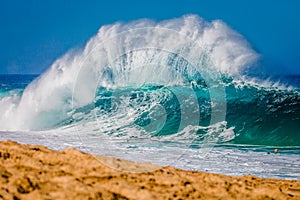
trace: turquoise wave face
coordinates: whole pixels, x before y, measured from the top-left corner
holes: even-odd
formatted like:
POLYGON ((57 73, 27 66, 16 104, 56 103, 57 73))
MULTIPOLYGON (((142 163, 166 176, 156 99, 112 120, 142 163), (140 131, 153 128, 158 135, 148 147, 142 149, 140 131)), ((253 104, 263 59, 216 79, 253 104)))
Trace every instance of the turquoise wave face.
POLYGON ((57 126, 62 126, 84 122, 97 121, 103 126, 102 129, 106 134, 113 134, 118 133, 117 137, 127 135, 131 128, 139 128, 143 135, 135 136, 140 139, 144 137, 157 138, 181 134, 188 132, 189 136, 177 137, 176 140, 191 140, 194 144, 203 142, 207 142, 206 137, 210 132, 219 132, 212 141, 220 143, 231 143, 240 144, 263 145, 300 146, 300 136, 299 132, 300 128, 300 93, 296 89, 292 90, 281 90, 274 88, 269 88, 243 83, 238 83, 229 78, 224 78, 223 83, 226 93, 226 102, 220 102, 226 104, 226 118, 217 125, 211 121, 212 116, 212 112, 215 108, 207 85, 200 80, 197 82, 190 82, 184 85, 169 86, 159 85, 146 85, 139 87, 127 87, 111 89, 103 87, 99 87, 95 97, 95 103, 76 109, 71 117, 63 121, 57 126), (228 130, 232 130, 231 137, 219 140, 218 138, 228 130), (191 91, 196 96, 196 101, 191 95, 191 91), (179 100, 184 98, 184 104, 179 100), (192 129, 187 129, 190 125, 192 125, 192 129), (186 122, 186 125, 181 125, 186 122))
POLYGON ((238 88, 233 86, 226 87, 226 90, 228 107, 226 117, 229 126, 234 126, 237 136, 234 141, 235 143, 250 144, 273 145, 300 145, 300 136, 299 132, 300 128, 300 96, 298 91, 293 90, 291 91, 262 88, 258 88, 251 86, 242 87, 238 88))
MULTIPOLYGON (((195 143, 200 142, 205 142, 204 137, 211 131, 217 131, 211 120, 211 115, 214 108, 209 89, 204 80, 200 78, 187 79, 187 83, 180 85, 175 85, 171 86, 150 84, 139 87, 120 87, 112 89, 103 87, 99 87, 95 95, 94 102, 73 111, 69 117, 56 124, 50 124, 47 129, 97 121, 112 127, 103 132, 110 134, 117 132, 126 135, 131 128, 138 128, 144 135, 137 137, 145 137, 158 138, 175 135, 181 132, 189 125, 194 125, 189 132, 192 136, 187 138, 191 140, 195 143), (112 122, 117 119, 123 122, 116 125, 112 122), (184 104, 179 100, 184 98, 184 104)), ((274 87, 264 87, 243 82, 238 82, 231 78, 224 76, 221 84, 224 86, 226 94, 226 113, 225 124, 218 128, 219 134, 232 128, 234 136, 227 140, 216 140, 221 143, 226 142, 240 144, 267 145, 300 146, 300 94, 299 89, 277 89, 274 87)), ((3 78, 2 76, 0 98, 14 94, 20 96, 26 86, 35 76, 14 76, 13 78, 9 77, 3 78)), ((288 77, 289 81, 297 85, 297 77, 288 77)), ((176 140, 187 139, 185 138, 176 138, 176 140)))

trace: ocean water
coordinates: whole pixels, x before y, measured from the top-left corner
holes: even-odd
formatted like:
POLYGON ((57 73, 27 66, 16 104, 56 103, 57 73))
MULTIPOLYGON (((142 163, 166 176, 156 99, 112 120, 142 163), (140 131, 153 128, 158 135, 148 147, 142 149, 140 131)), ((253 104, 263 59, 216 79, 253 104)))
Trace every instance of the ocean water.
POLYGON ((10 139, 23 143, 40 144, 56 149, 74 147, 89 153, 107 155, 137 161, 146 161, 162 165, 169 165, 185 169, 205 171, 235 175, 249 174, 264 177, 272 177, 286 179, 300 179, 300 76, 263 77, 254 72, 254 66, 259 57, 244 38, 221 21, 206 22, 198 16, 188 15, 180 18, 159 22, 148 20, 140 20, 128 23, 118 23, 101 27, 96 35, 92 37, 83 49, 71 50, 53 63, 46 72, 40 75, 0 75, 0 140, 10 139), (280 152, 274 153, 275 147, 280 152))

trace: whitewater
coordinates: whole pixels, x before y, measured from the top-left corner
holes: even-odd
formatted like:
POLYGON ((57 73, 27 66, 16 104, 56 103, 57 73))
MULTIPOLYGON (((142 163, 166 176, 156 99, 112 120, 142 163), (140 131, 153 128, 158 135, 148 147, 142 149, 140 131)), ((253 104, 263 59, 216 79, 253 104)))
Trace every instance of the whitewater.
POLYGON ((187 15, 180 18, 157 22, 146 19, 125 23, 118 23, 102 26, 96 35, 89 40, 84 48, 72 49, 54 62, 46 72, 36 77, 2 77, 0 91, 0 140, 11 139, 24 143, 41 144, 56 149, 72 147, 94 154, 102 154, 137 161, 147 161, 162 165, 170 165, 181 168, 239 175, 247 173, 259 176, 300 179, 300 147, 300 92, 298 86, 263 80, 258 76, 248 76, 258 69, 257 62, 260 56, 254 51, 244 37, 219 20, 208 22, 195 15, 187 15), (278 154, 273 153, 275 148, 280 149, 278 154))

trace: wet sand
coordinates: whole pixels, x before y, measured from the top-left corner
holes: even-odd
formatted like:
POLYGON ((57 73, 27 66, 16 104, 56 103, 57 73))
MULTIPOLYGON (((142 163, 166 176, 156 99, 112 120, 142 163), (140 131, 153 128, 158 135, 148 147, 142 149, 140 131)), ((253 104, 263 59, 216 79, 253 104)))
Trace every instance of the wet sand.
POLYGON ((23 145, 10 141, 0 142, 0 199, 35 199, 127 199, 145 200, 154 199, 256 199, 300 199, 300 180, 288 180, 268 179, 247 175, 240 177, 234 177, 225 175, 183 170, 167 166, 162 167, 148 163, 137 163, 129 161, 101 156, 95 156, 81 152, 75 149, 68 149, 61 151, 54 151, 42 146, 30 145, 23 145))

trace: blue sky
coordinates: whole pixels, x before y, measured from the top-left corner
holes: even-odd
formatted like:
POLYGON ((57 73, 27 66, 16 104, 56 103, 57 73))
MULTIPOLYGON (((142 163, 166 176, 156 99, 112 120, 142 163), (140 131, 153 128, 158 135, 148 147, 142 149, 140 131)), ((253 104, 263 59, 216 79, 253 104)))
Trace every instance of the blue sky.
POLYGON ((105 1, 95 0, 78 1, 80 0, 64 1, 55 0, 49 1, 29 0, 25 2, 20 0, 0 0, 0 73, 40 73, 46 70, 52 62, 62 55, 69 49, 83 45, 89 38, 95 34, 101 25, 108 24, 118 21, 129 21, 141 18, 150 18, 156 20, 161 20, 179 17, 185 14, 197 14, 207 20, 220 19, 243 35, 251 44, 256 51, 262 55, 260 66, 262 70, 278 74, 300 74, 300 1, 296 0, 202 0, 135 0, 119 1, 109 0, 105 1))

